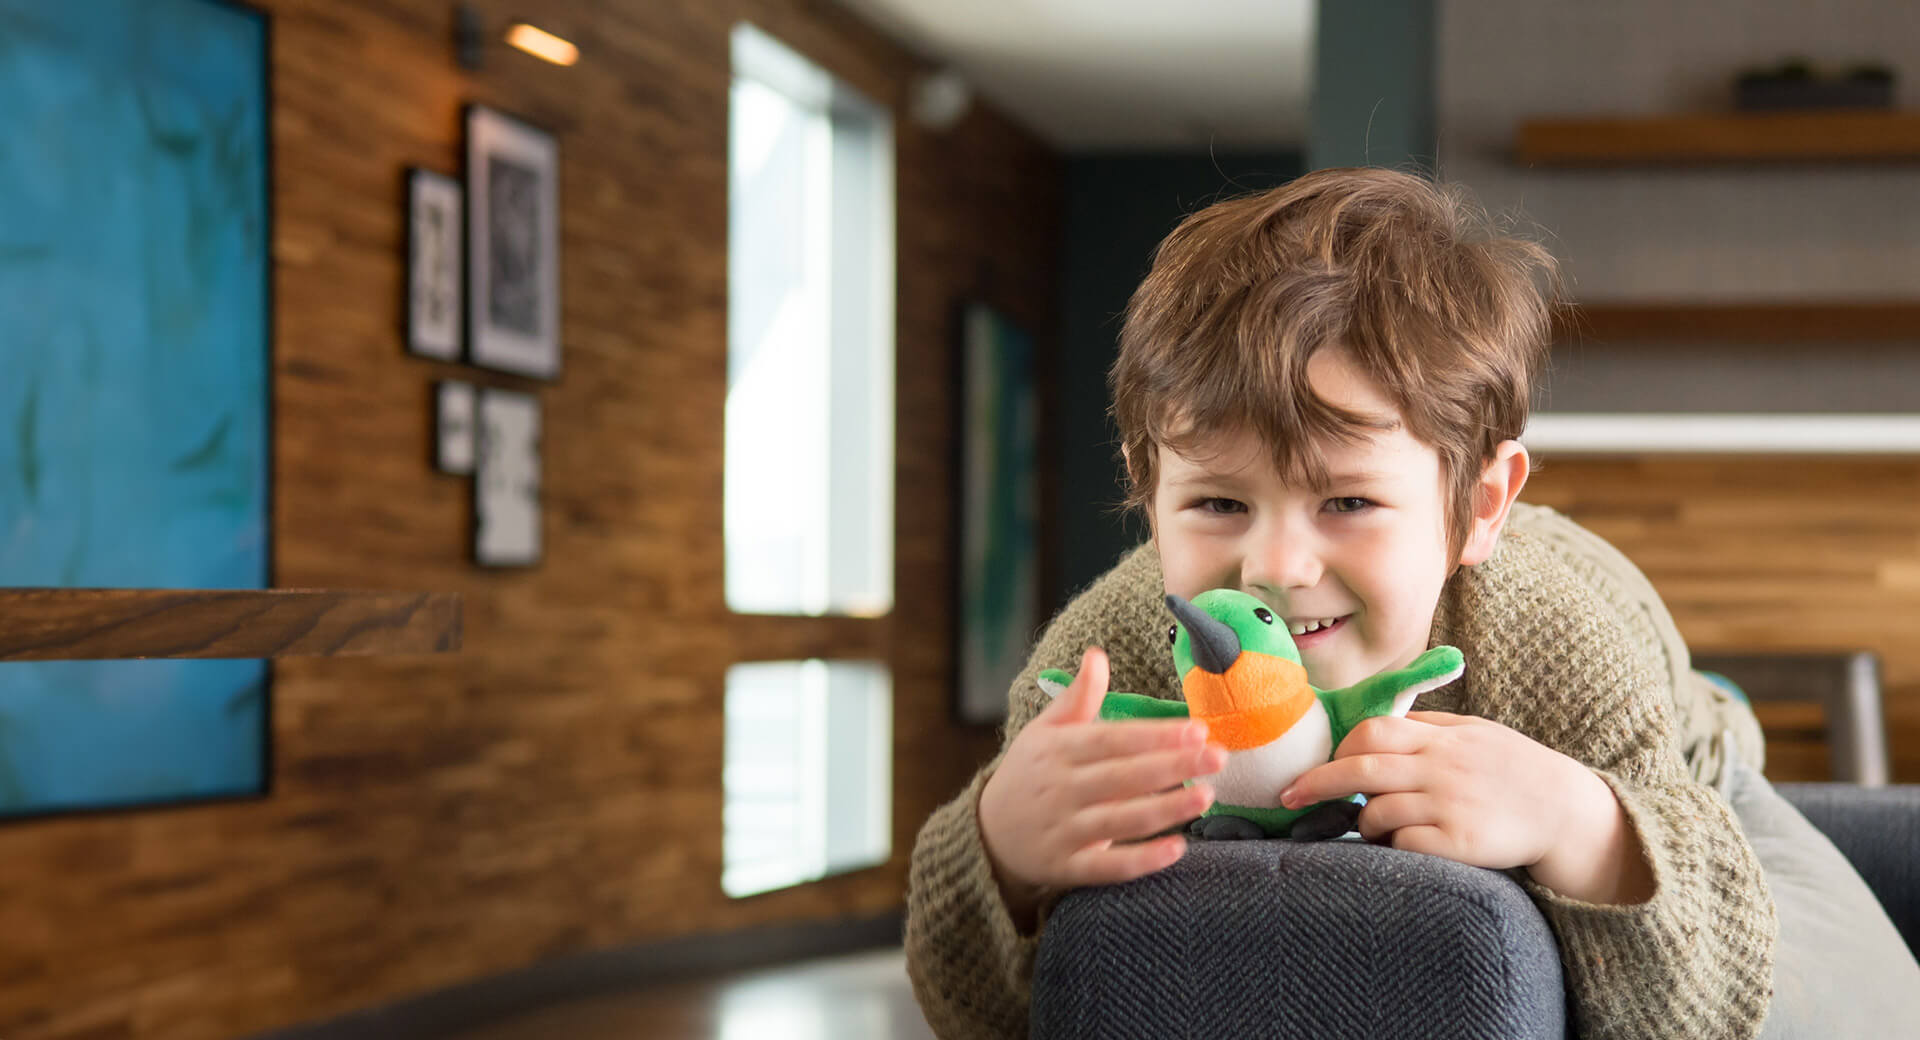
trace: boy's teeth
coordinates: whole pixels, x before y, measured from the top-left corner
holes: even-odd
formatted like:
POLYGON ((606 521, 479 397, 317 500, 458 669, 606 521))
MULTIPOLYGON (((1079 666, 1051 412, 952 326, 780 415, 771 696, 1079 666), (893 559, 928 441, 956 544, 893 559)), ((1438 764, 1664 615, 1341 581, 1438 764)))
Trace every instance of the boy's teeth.
POLYGON ((1332 625, 1337 619, 1323 619, 1306 621, 1289 622, 1288 626, 1291 634, 1296 636, 1306 634, 1332 625))

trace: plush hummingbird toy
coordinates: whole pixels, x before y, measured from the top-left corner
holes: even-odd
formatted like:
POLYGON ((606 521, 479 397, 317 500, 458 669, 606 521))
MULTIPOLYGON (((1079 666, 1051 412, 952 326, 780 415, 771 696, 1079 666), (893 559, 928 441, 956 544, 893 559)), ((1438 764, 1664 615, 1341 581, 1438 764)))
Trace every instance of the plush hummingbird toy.
MULTIPOLYGON (((1217 800, 1193 826, 1194 834, 1209 839, 1275 837, 1314 840, 1340 836, 1353 828, 1361 803, 1343 798, 1297 809, 1282 807, 1279 796, 1302 772, 1328 761, 1347 734, 1365 718, 1406 714, 1419 694, 1445 685, 1463 674, 1463 659, 1456 647, 1442 646, 1426 651, 1406 668, 1380 673, 1342 690, 1321 691, 1311 686, 1286 624, 1255 597, 1230 588, 1203 592, 1190 602, 1171 594, 1165 600, 1178 621, 1168 632, 1186 703, 1130 693, 1107 693, 1099 714, 1104 720, 1193 716, 1209 723, 1209 739, 1229 750, 1226 766, 1211 777, 1217 800)), ((1055 697, 1072 682, 1069 674, 1051 669, 1040 672, 1040 687, 1055 697)))

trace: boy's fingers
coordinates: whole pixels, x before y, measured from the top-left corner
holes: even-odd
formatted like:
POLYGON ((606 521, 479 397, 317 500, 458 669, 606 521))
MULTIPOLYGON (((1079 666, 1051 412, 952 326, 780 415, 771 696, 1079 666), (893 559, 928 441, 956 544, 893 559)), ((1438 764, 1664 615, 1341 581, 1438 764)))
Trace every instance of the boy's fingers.
POLYGON ((1432 739, 1432 727, 1402 718, 1383 716, 1363 720, 1346 736, 1335 750, 1333 756, 1334 760, 1363 754, 1412 754, 1424 748, 1432 739))
POLYGON ((1071 685, 1056 698, 1048 713, 1054 721, 1061 723, 1087 722, 1097 717, 1100 705, 1105 696, 1109 679, 1107 657, 1100 647, 1088 647, 1083 654, 1078 671, 1071 685))
POLYGON ((1080 802, 1089 805, 1125 799, 1166 790, 1196 778, 1217 772, 1225 766, 1226 752, 1221 748, 1201 745, 1154 750, 1141 754, 1092 762, 1075 771, 1069 785, 1080 802))
POLYGON ((1097 726, 1085 726, 1060 734, 1065 739, 1061 756, 1070 763, 1085 764, 1109 759, 1129 757, 1158 750, 1184 748, 1199 749, 1206 741, 1206 723, 1194 720, 1177 719, 1132 719, 1102 723, 1097 726))
POLYGON ((1085 809, 1071 822, 1069 831, 1075 843, 1084 845, 1102 841, 1133 841, 1153 835, 1196 818, 1212 804, 1214 793, 1208 784, 1197 784, 1148 796, 1105 803, 1085 809))
POLYGON ((1382 838, 1406 827, 1437 824, 1436 802, 1431 796, 1416 792, 1400 792, 1373 798, 1361 810, 1357 824, 1360 834, 1368 841, 1377 842, 1382 838))
POLYGON ((1404 717, 1410 720, 1431 725, 1446 726, 1470 725, 1483 721, 1478 717, 1438 711, 1409 711, 1404 717))
POLYGON ((1116 844, 1103 848, 1089 848, 1078 853, 1069 861, 1069 884, 1077 886, 1121 883, 1163 869, 1179 859, 1186 851, 1187 843, 1182 835, 1170 835, 1135 844, 1116 844))
POLYGON ((1454 844, 1444 829, 1430 825, 1414 825, 1394 831, 1390 843, 1393 848, 1402 850, 1456 858, 1454 844))
POLYGON ((1307 771, 1282 793, 1283 804, 1293 809, 1329 799, 1364 794, 1370 798, 1376 795, 1422 789, 1420 763, 1416 756, 1392 754, 1363 754, 1334 761, 1307 771))

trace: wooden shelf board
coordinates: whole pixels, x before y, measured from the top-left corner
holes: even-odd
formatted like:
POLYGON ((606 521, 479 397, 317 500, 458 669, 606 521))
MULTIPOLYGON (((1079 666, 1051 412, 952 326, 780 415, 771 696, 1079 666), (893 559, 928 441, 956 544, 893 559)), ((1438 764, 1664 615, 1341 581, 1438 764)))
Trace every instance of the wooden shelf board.
POLYGON ((1775 304, 1741 303, 1711 304, 1585 304, 1559 316, 1554 333, 1557 342, 1601 342, 1659 340, 1730 341, 1754 343, 1812 342, 1867 342, 1920 341, 1920 301, 1866 301, 1775 304))
POLYGON ((1708 113, 1642 117, 1576 117, 1531 119, 1520 123, 1515 144, 1515 160, 1523 165, 1584 167, 1660 164, 1700 164, 1841 161, 1920 161, 1920 111, 1860 109, 1769 113, 1708 113))
POLYGON ((177 658, 239 659, 310 656, 441 653, 459 650, 462 632, 462 604, 457 594, 295 589, 241 590, 0 588, 0 661, 177 658))
POLYGON ((1890 456, 1920 457, 1920 417, 1896 414, 1826 414, 1592 413, 1550 412, 1534 414, 1520 440, 1532 450, 1558 455, 1649 456, 1653 455, 1890 456))

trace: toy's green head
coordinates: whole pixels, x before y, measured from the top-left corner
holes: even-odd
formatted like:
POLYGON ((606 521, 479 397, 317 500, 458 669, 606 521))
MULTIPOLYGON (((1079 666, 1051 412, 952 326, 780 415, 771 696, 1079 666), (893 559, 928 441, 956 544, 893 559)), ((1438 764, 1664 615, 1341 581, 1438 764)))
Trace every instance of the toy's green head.
POLYGON ((1301 664, 1298 651, 1283 621, 1254 596, 1232 589, 1215 589, 1200 593, 1190 602, 1169 593, 1165 600, 1178 621, 1169 632, 1178 675, 1184 677, 1195 666, 1214 674, 1225 674, 1242 652, 1258 653, 1301 664))

